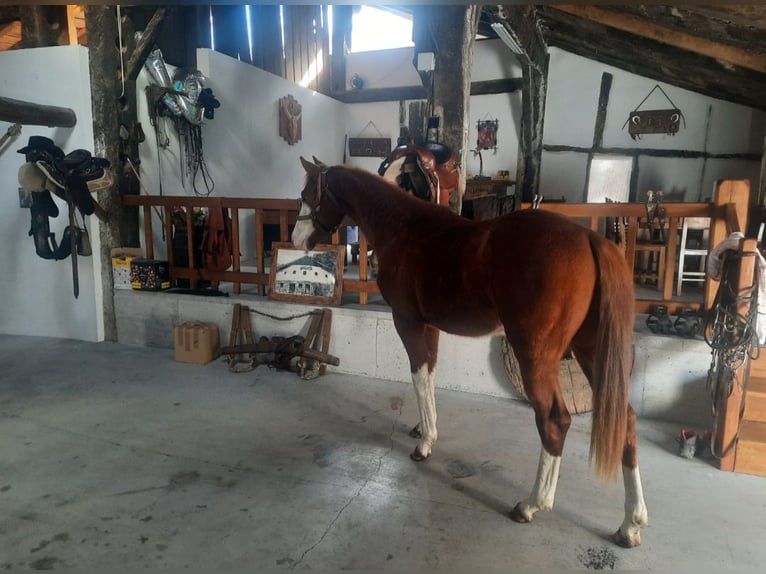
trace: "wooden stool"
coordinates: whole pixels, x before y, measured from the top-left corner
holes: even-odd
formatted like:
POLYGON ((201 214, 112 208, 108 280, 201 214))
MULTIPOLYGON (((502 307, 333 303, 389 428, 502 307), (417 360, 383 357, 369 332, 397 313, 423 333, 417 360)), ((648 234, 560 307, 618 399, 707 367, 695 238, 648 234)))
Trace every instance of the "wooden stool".
POLYGON ((635 247, 636 257, 635 255, 634 277, 637 282, 642 284, 655 283, 658 290, 663 290, 665 270, 665 256, 666 248, 664 244, 654 243, 636 243, 635 247))

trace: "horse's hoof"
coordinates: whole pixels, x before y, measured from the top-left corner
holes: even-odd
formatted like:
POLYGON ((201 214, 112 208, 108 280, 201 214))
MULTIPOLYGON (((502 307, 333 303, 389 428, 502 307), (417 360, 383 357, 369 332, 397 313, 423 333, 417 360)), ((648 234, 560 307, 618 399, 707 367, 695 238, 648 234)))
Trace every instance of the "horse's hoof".
POLYGON ((637 533, 632 537, 621 533, 619 529, 613 536, 613 539, 616 544, 624 548, 632 548, 640 545, 640 535, 641 534, 637 533))
POLYGON ((526 516, 520 509, 520 502, 512 510, 509 515, 511 519, 518 523, 522 523, 523 524, 531 522, 531 518, 526 516))
POLYGON ((410 430, 409 435, 412 438, 418 438, 418 439, 422 438, 422 434, 420 430, 420 424, 418 423, 410 430))
POLYGON ((430 455, 423 455, 418 448, 414 448, 416 449, 410 454, 410 458, 414 461, 419 462, 425 461, 430 455))

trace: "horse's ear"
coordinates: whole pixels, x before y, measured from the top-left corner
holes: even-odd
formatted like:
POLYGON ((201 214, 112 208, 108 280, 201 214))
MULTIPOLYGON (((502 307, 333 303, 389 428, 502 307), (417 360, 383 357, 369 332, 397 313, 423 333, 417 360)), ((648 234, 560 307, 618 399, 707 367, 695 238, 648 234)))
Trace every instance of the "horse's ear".
POLYGON ((318 167, 323 168, 327 167, 325 163, 320 160, 315 156, 312 155, 313 160, 315 165, 320 166, 318 167))
POLYGON ((317 172, 317 166, 309 162, 301 156, 300 159, 301 162, 305 171, 309 174, 313 174, 317 172))

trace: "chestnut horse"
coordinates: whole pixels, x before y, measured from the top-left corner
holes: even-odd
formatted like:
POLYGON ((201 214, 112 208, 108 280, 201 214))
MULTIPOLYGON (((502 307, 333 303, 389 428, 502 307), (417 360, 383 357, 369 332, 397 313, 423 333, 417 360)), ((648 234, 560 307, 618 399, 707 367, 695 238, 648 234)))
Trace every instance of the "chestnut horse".
POLYGON ((369 239, 379 258, 377 283, 392 312, 394 324, 408 354, 421 422, 410 433, 420 439, 410 458, 419 462, 429 457, 438 434, 434 393, 439 331, 465 336, 505 335, 514 351, 542 444, 536 479, 531 494, 516 505, 509 516, 517 522, 530 522, 538 511, 552 509, 566 434, 571 421, 558 381, 559 361, 570 346, 592 387, 593 405, 590 449, 598 476, 613 480, 622 464, 625 492, 625 517, 613 539, 626 548, 640 544, 640 528, 648 521, 638 466, 635 415, 627 400, 633 353, 634 296, 632 275, 618 247, 594 232, 562 216, 539 210, 521 210, 487 221, 472 221, 459 217, 446 208, 417 199, 377 175, 358 168, 311 163, 300 158, 307 175, 301 207, 291 239, 297 248, 310 249, 338 228, 345 217, 351 218, 369 239))

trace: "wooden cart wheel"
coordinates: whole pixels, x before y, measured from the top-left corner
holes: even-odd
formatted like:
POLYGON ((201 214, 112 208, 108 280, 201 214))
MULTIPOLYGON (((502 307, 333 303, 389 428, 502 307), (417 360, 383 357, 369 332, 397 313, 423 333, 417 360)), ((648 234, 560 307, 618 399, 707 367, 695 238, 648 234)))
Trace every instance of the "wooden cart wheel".
MULTIPOLYGON (((590 386, 580 366, 570 351, 561 361, 559 365, 559 376, 560 384, 565 403, 570 413, 574 414, 591 412, 592 408, 592 394, 590 386)), ((506 373, 513 386, 522 397, 527 398, 522 382, 517 360, 507 340, 504 336, 502 342, 502 351, 506 373)))

